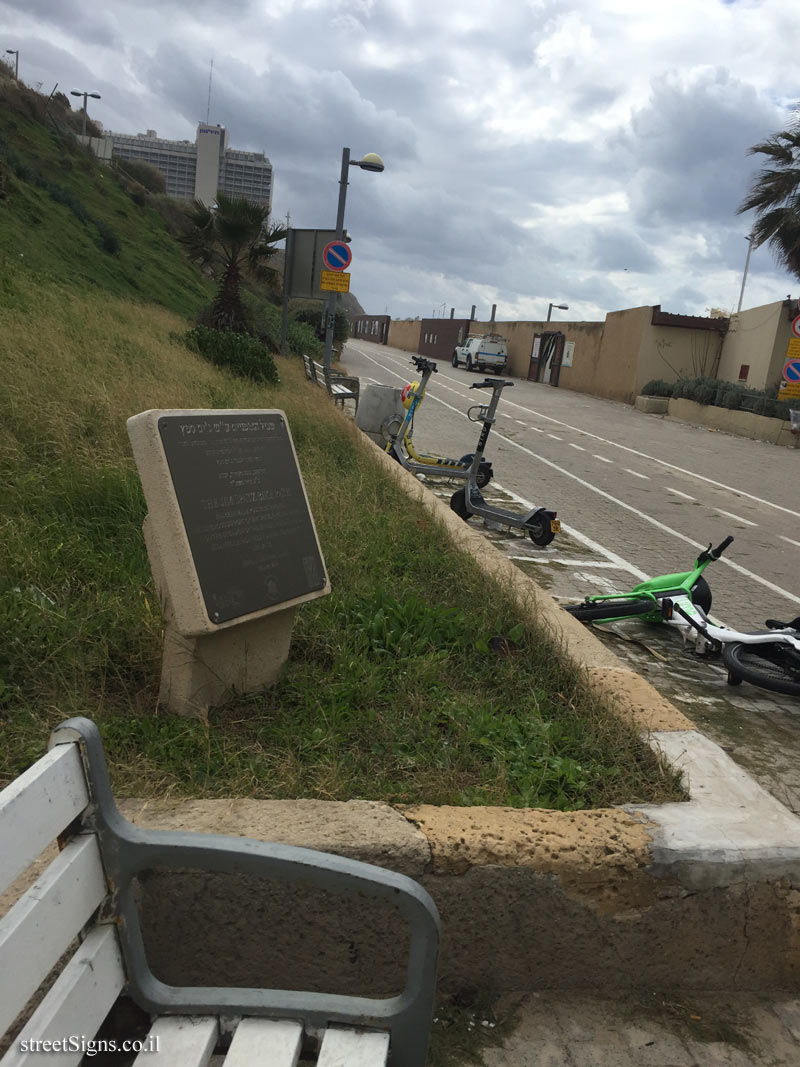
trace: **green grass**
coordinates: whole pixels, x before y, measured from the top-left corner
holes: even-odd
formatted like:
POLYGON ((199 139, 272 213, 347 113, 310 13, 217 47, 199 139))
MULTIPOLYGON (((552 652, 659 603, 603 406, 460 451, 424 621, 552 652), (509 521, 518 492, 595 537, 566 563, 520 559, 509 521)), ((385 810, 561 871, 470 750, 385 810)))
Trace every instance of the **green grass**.
POLYGON ((0 102, 0 160, 5 176, 5 199, 0 200, 0 278, 53 282, 158 303, 190 318, 211 296, 208 280, 188 260, 167 229, 162 217, 146 202, 138 205, 110 169, 100 165, 90 152, 69 136, 25 112, 41 110, 41 97, 29 90, 18 90, 4 82, 0 102), (104 250, 104 239, 109 248, 119 245, 116 254, 104 250))
MULTIPOLYGON (((98 722, 104 735, 116 789, 123 795, 373 798, 399 802, 541 805, 563 809, 679 796, 677 783, 628 725, 590 695, 572 664, 535 628, 522 621, 512 595, 452 548, 442 528, 388 480, 322 391, 305 381, 299 359, 278 359, 279 382, 256 384, 211 365, 179 340, 210 291, 143 196, 131 192, 68 137, 42 124, 43 99, 1 83, 0 148, 7 197, 0 204, 0 474, 4 488, 0 522, 0 776, 11 779, 42 753, 49 729, 69 714, 87 714, 98 722), (162 624, 140 528, 146 511, 124 426, 127 418, 148 408, 280 407, 287 412, 334 591, 299 610, 288 664, 277 685, 214 710, 206 722, 173 718, 157 708, 162 624), (498 655, 492 637, 507 638, 516 651, 498 655)), ((256 299, 256 328, 269 346, 277 344, 278 312, 256 299)), ((296 344, 306 345, 313 330, 296 323, 296 344)))
POLYGON ((98 721, 105 738, 117 790, 125 795, 369 798, 398 802, 483 803, 570 808, 677 796, 676 783, 632 729, 588 693, 575 670, 541 634, 523 625, 511 595, 450 546, 443 530, 403 494, 355 440, 358 431, 335 412, 324 392, 306 382, 298 359, 278 359, 281 384, 253 385, 212 366, 176 341, 183 322, 164 310, 47 284, 26 286, 19 277, 6 285, 11 297, 0 318, 5 345, 0 355, 0 473, 5 488, 0 536, 0 708, 4 738, 0 774, 12 778, 42 752, 48 730, 67 714, 84 713, 98 721), (141 534, 144 504, 125 433, 125 418, 150 407, 280 407, 287 412, 333 587, 332 595, 303 606, 298 615, 289 662, 278 685, 213 711, 208 723, 174 718, 157 710, 161 623, 141 534), (521 647, 508 656, 490 652, 492 636, 509 637, 521 647))

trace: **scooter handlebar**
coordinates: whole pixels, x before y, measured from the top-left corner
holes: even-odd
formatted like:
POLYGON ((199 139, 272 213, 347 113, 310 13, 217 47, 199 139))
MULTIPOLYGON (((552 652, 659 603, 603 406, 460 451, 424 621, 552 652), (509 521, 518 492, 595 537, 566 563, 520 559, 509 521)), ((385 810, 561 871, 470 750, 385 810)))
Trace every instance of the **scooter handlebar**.
POLYGON ((733 542, 734 538, 733 536, 727 536, 715 549, 711 550, 711 557, 715 560, 719 558, 729 545, 733 542))
POLYGON ((424 371, 425 369, 429 369, 434 373, 438 373, 438 368, 437 364, 423 357, 413 356, 411 361, 419 371, 424 371))

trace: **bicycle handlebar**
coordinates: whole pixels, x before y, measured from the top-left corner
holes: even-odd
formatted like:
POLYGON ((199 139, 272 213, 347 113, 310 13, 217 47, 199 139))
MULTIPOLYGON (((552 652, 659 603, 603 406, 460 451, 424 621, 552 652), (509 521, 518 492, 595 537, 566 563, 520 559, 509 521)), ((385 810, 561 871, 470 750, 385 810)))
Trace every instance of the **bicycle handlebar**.
POLYGON ((501 389, 507 386, 513 386, 515 382, 499 379, 485 379, 484 381, 471 384, 470 389, 497 388, 501 389))

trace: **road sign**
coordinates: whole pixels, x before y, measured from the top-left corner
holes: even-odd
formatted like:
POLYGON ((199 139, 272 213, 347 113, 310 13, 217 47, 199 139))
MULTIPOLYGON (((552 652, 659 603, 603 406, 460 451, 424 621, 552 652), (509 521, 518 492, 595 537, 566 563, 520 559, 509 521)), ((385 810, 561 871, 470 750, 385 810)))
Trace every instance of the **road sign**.
POLYGON ((337 240, 329 243, 323 250, 323 259, 325 266, 328 270, 336 272, 345 270, 350 264, 352 260, 352 253, 349 245, 342 240, 337 240))
POLYGON ((782 382, 780 386, 778 397, 779 400, 792 400, 800 398, 800 381, 794 382, 782 382))
POLYGON ((792 323, 791 330, 792 333, 795 338, 800 338, 800 314, 794 318, 792 323))
POLYGON ((322 270, 321 275, 320 289, 335 292, 344 292, 346 293, 350 291, 350 274, 337 271, 322 270))
POLYGON ((787 361, 783 369, 783 377, 786 382, 791 383, 800 383, 800 358, 792 358, 787 361))

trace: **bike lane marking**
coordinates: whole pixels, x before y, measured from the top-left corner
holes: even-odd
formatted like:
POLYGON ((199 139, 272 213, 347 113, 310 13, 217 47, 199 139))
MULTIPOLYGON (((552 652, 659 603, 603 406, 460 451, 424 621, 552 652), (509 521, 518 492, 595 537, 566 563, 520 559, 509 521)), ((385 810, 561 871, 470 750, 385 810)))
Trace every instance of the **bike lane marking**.
POLYGON ((786 537, 782 535, 778 535, 781 539, 799 548, 800 548, 800 542, 794 540, 790 538, 786 537))
POLYGON ((687 494, 668 486, 665 486, 666 491, 670 492, 685 499, 692 501, 697 499, 687 494))
MULTIPOLYGON (((800 512, 754 495, 716 480, 678 466, 639 450, 602 437, 592 432, 524 406, 511 400, 504 400, 504 402, 529 414, 534 415, 580 434, 582 434, 602 443, 623 450, 661 465, 667 468, 697 479, 724 490, 747 498, 800 518, 800 512)), ((450 377, 449 381, 459 381, 450 377)), ((359 350, 363 356, 367 354, 359 350)))
POLYGON ((627 473, 638 478, 646 480, 650 480, 649 476, 645 475, 633 470, 628 468, 622 469, 627 473))
MULTIPOLYGON (((632 505, 593 485, 589 482, 510 438, 506 437, 498 430, 494 430, 495 436, 563 475, 575 481, 583 487, 642 519, 662 531, 702 551, 706 546, 670 527, 632 505)), ((721 557, 720 561, 731 569, 795 603, 800 604, 800 597, 725 557, 721 557)), ((362 350, 356 349, 362 356, 396 377, 403 377, 381 364, 362 350)), ((461 417, 467 418, 465 413, 437 397, 432 398, 461 417)), ((615 554, 592 541, 592 545, 610 560, 615 554)), ((649 577, 641 571, 642 581, 649 577)), ((631 569, 631 565, 626 564, 626 569, 631 569)), ((574 535, 577 531, 567 531, 574 535)), ((780 508, 786 511, 791 509, 780 508)))
POLYGON ((739 514, 732 513, 719 508, 714 508, 718 513, 736 521, 752 527, 757 527, 758 524, 743 517, 739 514))

